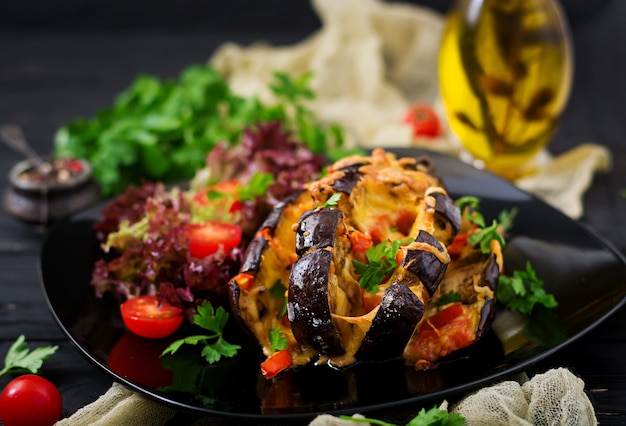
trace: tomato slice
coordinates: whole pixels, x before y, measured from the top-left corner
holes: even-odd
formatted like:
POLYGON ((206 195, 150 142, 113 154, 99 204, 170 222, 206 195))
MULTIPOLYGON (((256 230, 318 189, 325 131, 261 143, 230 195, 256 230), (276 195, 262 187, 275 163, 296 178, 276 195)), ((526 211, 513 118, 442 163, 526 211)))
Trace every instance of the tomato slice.
POLYGON ((277 374, 291 366, 292 360, 290 355, 287 349, 282 349, 284 350, 279 351, 272 355, 263 362, 261 364, 261 371, 264 377, 267 379, 271 378, 277 375, 277 374))
POLYGON ((459 256, 462 250, 467 244, 468 234, 464 233, 465 234, 456 234, 455 238, 451 244, 447 246, 448 253, 452 256, 459 256))
POLYGON ((439 119, 433 108, 425 104, 417 104, 408 109, 404 118, 405 123, 409 124, 413 130, 413 135, 417 137, 421 136, 426 137, 435 137, 439 135, 440 131, 440 124, 439 119))
POLYGON ((227 181, 219 182, 213 185, 201 189, 196 192, 193 197, 193 200, 197 203, 204 206, 211 204, 220 204, 224 203, 228 208, 228 213, 235 213, 241 210, 243 206, 242 202, 237 197, 239 188, 241 185, 239 181, 235 180, 229 180, 227 181))
POLYGON ((120 308, 123 321, 130 331, 140 336, 148 338, 163 338, 173 333, 179 328, 183 321, 184 317, 180 308, 166 304, 159 305, 158 301, 155 295, 145 295, 131 298, 122 303, 120 308))
POLYGON ((202 222, 204 223, 185 225, 184 235, 188 238, 190 254, 195 257, 202 258, 222 250, 228 252, 240 244, 242 237, 242 231, 240 226, 228 223, 212 221, 202 222))
POLYGON ((420 324, 419 335, 413 345, 412 351, 420 358, 432 362, 448 355, 454 351, 468 346, 474 342, 476 338, 475 331, 473 330, 472 323, 465 308, 461 302, 457 302, 426 319, 420 324))

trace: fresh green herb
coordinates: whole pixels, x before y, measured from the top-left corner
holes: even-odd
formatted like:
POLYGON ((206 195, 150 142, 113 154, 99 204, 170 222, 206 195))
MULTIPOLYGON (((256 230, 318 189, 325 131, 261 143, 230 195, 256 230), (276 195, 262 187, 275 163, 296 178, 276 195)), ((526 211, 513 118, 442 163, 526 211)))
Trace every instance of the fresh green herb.
POLYGON ((526 271, 515 270, 512 276, 500 275, 497 289, 496 300, 501 304, 513 311, 517 311, 526 315, 530 315, 537 305, 542 305, 547 308, 553 308, 558 305, 553 295, 546 292, 543 287, 543 281, 537 277, 536 273, 529 260, 526 266, 526 271))
POLYGON ((461 299, 461 295, 457 292, 456 292, 452 290, 442 295, 436 302, 436 306, 442 306, 462 300, 461 299))
POLYGON ((332 195, 325 203, 321 203, 316 206, 316 208, 321 207, 328 208, 335 207, 339 204, 338 203, 341 198, 341 193, 337 192, 332 195))
POLYGON ((503 210, 498 216, 498 222, 501 229, 501 232, 505 233, 513 228, 514 221, 517 216, 518 212, 518 208, 513 208, 510 210, 503 210))
POLYGON ((270 295, 282 301, 281 307, 277 313, 276 318, 279 319, 284 316, 287 310, 287 302, 286 293, 287 289, 285 285, 278 279, 275 284, 271 287, 269 291, 270 295))
POLYGON ((280 351, 288 347, 288 340, 284 334, 280 331, 278 327, 276 327, 271 329, 269 333, 270 347, 271 351, 274 352, 280 351))
POLYGON ((0 371, 0 375, 8 373, 15 373, 19 374, 26 373, 37 374, 39 370, 42 366, 44 361, 48 360, 57 350, 59 346, 46 346, 38 347, 31 351, 28 348, 24 335, 20 335, 9 349, 5 357, 4 366, 0 371))
POLYGON ((223 357, 231 357, 235 356, 240 346, 227 342, 223 336, 223 330, 229 318, 229 314, 220 306, 215 310, 210 302, 205 301, 197 307, 198 313, 193 316, 194 323, 202 328, 212 332, 213 334, 189 336, 171 343, 163 352, 162 355, 173 354, 183 345, 203 345, 201 354, 208 363, 214 363, 218 361, 223 357))
POLYGON ((247 184, 237 188, 237 198, 242 201, 254 201, 256 197, 265 195, 269 187, 273 182, 274 176, 270 173, 255 172, 251 177, 247 184))
MULTIPOLYGON (((427 411, 423 407, 419 412, 406 426, 460 426, 465 425, 465 420, 459 413, 450 413, 446 410, 442 410, 436 407, 434 407, 427 411)), ((355 418, 350 416, 342 415, 340 419, 352 421, 356 423, 368 423, 383 426, 395 426, 397 425, 376 419, 366 418, 355 418)))
POLYGON ((480 211, 480 199, 474 196, 465 196, 456 200, 455 203, 464 214, 465 218, 483 228, 485 227, 485 223, 484 218, 480 211), (469 211, 465 211, 467 207, 470 207, 469 211))
POLYGON ((215 190, 216 189, 210 189, 205 192, 209 201, 216 201, 220 199, 222 199, 228 196, 229 194, 215 190))
POLYGON ((503 248, 505 244, 505 240, 500 231, 498 222, 495 220, 493 220, 492 225, 484 228, 473 234, 467 239, 468 243, 474 246, 480 243, 481 253, 491 253, 490 244, 492 240, 497 240, 503 248))
POLYGON ((215 69, 206 65, 194 65, 183 70, 178 80, 164 82, 153 76, 143 75, 136 78, 131 85, 118 96, 112 106, 101 109, 94 117, 70 121, 56 132, 54 140, 54 156, 84 158, 90 160, 94 175, 106 197, 123 192, 130 184, 139 184, 142 179, 168 181, 191 179, 197 170, 205 166, 206 154, 219 142, 238 143, 245 128, 259 122, 282 121, 285 128, 316 153, 330 153, 337 156, 345 155, 343 132, 339 126, 319 124, 312 112, 304 107, 302 102, 311 99, 314 93, 307 87, 312 75, 306 74, 293 80, 285 73, 276 73, 272 89, 277 98, 274 105, 263 104, 257 97, 241 97, 234 94, 227 83, 215 69))
POLYGON ((360 274, 359 283, 360 287, 373 294, 377 294, 379 285, 386 278, 390 277, 393 273, 397 266, 396 259, 396 254, 402 244, 410 244, 412 239, 405 240, 396 240, 390 243, 382 242, 370 248, 365 252, 369 263, 363 263, 353 259, 352 264, 356 274, 360 274))
POLYGON ((477 197, 467 195, 469 196, 464 196, 456 200, 455 203, 459 208, 462 212, 466 207, 470 206, 475 209, 479 210, 480 199, 477 197))

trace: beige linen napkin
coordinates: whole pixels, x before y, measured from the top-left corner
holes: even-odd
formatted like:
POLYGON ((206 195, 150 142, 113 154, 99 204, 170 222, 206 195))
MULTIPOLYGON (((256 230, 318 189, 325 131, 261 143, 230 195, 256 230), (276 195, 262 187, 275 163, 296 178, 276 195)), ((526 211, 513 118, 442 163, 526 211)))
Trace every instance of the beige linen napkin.
MULTIPOLYGON (((593 407, 584 390, 584 382, 566 369, 559 368, 549 370, 530 379, 523 375, 517 380, 506 381, 478 390, 449 407, 447 402, 443 401, 439 407, 464 416, 467 426, 478 425, 517 425, 521 426, 567 424, 582 426, 597 424, 593 407)), ((96 401, 80 409, 72 416, 57 423, 57 426, 136 426, 160 426, 173 418, 176 413, 174 409, 160 404, 134 392, 115 382, 110 389, 96 401)), ((343 420, 330 414, 319 414, 308 426, 345 426, 366 424, 343 420)), ((232 424, 229 418, 220 419, 213 417, 197 421, 194 426, 232 424)), ((364 417, 357 413, 354 417, 364 417)))

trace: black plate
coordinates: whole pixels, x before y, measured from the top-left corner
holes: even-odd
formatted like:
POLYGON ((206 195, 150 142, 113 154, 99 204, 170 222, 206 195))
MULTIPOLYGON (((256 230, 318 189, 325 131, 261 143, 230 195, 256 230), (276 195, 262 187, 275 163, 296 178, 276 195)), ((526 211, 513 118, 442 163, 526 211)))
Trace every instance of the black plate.
MULTIPOLYGON (((202 369, 199 380, 194 371, 186 378, 177 377, 186 387, 185 392, 160 391, 158 355, 167 342, 143 339, 126 332, 115 301, 110 298, 97 299, 88 283, 95 260, 102 256, 90 224, 99 217, 102 205, 85 211, 58 224, 51 230, 42 248, 41 259, 42 284, 50 309, 63 330, 81 353, 119 382, 156 400, 198 413, 217 414, 251 419, 278 420, 310 419, 319 412, 339 413, 362 412, 416 402, 437 401, 465 393, 523 370, 587 333, 619 308, 626 299, 626 262, 618 251, 595 233, 507 182, 448 157, 435 153, 429 153, 452 196, 473 195, 481 199, 482 211, 486 218, 495 218, 500 211, 517 207, 519 211, 512 234, 504 250, 506 270, 523 269, 529 259, 548 291, 554 294, 559 304, 552 317, 543 317, 534 329, 543 344, 527 342, 510 352, 492 332, 477 346, 458 355, 433 370, 417 371, 398 362, 366 363, 338 371, 325 366, 308 367, 284 375, 273 381, 267 381, 259 375, 260 351, 255 343, 239 336, 235 329, 232 336, 244 346, 237 359, 202 369), (150 366, 148 376, 122 370, 114 366, 121 356, 125 365, 150 366), (124 356, 124 348, 132 347, 133 357, 124 356)), ((415 150, 395 150, 400 155, 417 155, 422 153, 415 150)))

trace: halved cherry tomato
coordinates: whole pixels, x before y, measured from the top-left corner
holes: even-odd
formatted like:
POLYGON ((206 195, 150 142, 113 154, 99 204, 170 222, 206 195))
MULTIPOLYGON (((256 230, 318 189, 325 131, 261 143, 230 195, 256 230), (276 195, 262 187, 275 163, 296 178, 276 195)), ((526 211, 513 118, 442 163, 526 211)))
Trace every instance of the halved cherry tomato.
POLYGON ((148 338, 163 338, 175 332, 180 326, 184 319, 180 308, 166 304, 160 306, 155 295, 145 295, 133 297, 121 304, 120 308, 123 321, 130 331, 140 336, 148 338))
POLYGON ((471 325, 471 321, 466 312, 465 308, 461 302, 456 302, 443 310, 424 320, 420 325, 419 332, 419 336, 414 343, 412 350, 420 357, 428 361, 435 361, 440 358, 444 357, 454 351, 468 346, 475 341, 476 337, 471 325))
POLYGON ((412 127, 414 136, 435 137, 439 135, 440 131, 440 124, 439 119, 433 108, 425 104, 416 104, 408 109, 404 118, 404 121, 412 127))
POLYGON ((291 366, 292 360, 290 355, 287 349, 282 349, 284 350, 279 351, 272 355, 263 362, 261 364, 261 371, 264 377, 267 379, 271 378, 277 375, 277 374, 291 366))
POLYGON ((193 197, 194 201, 202 205, 208 205, 214 203, 221 203, 225 201, 230 204, 228 207, 228 213, 234 213, 242 209, 242 202, 237 197, 237 193, 240 183, 236 180, 229 180, 227 181, 219 182, 213 185, 200 189, 193 197), (208 196, 213 193, 216 197, 212 199, 208 196))
POLYGON ((189 240, 189 246, 190 254, 195 257, 203 258, 220 250, 227 252, 238 246, 242 238, 242 232, 241 227, 235 224, 211 221, 195 224, 185 225, 184 234, 189 240))
POLYGON ((0 395, 0 421, 6 426, 45 426, 55 424, 61 416, 63 407, 61 394, 54 384, 40 376, 32 374, 26 374, 18 377, 9 382, 0 395))

